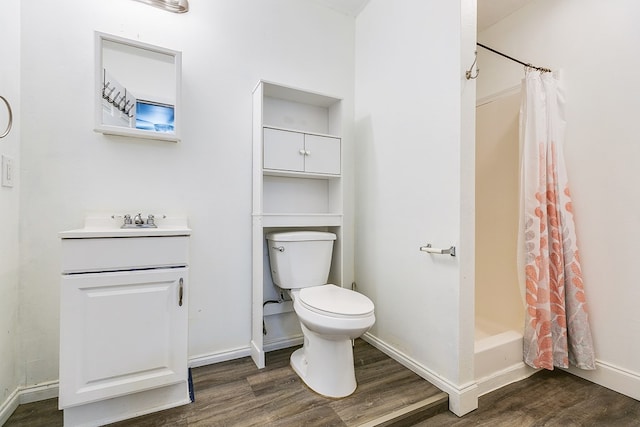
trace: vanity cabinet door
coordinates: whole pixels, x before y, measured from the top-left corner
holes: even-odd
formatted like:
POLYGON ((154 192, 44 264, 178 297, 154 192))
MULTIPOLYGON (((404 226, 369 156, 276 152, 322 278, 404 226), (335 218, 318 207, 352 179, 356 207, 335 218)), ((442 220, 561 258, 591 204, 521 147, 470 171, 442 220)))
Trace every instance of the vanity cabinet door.
POLYGON ((63 275, 61 284, 60 343, 60 381, 59 406, 63 408, 169 385, 187 380, 187 289, 188 267, 167 269, 63 275))

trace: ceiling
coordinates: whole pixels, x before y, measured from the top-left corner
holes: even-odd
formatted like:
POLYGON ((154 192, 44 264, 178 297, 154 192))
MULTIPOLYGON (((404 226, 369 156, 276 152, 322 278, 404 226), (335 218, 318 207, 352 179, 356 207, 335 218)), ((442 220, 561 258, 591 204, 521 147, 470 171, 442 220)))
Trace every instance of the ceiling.
POLYGON ((532 0, 477 0, 477 30, 478 32, 482 31, 521 8, 532 0))
MULTIPOLYGON (((477 0, 478 18, 477 27, 479 32, 485 29, 521 8, 532 0, 477 0)), ((363 10, 369 0, 312 0, 330 8, 350 16, 357 16, 359 12, 363 10)))
POLYGON ((356 16, 365 7, 369 0, 312 0, 318 3, 322 4, 330 8, 350 16, 356 16))

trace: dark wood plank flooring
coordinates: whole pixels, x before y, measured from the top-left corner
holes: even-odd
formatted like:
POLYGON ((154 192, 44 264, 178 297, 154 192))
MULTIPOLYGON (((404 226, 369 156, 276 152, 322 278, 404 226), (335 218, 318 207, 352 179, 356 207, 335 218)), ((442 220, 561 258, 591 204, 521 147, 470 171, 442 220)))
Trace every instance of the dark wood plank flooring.
MULTIPOLYGON (((293 348, 267 353, 267 368, 258 371, 250 359, 246 358, 193 369, 196 403, 113 424, 112 427, 141 426, 337 426, 366 425, 436 427, 446 426, 549 427, 640 427, 640 402, 560 370, 540 372, 527 379, 502 388, 480 398, 479 409, 461 418, 445 410, 447 405, 446 398, 439 400, 440 391, 363 341, 357 339, 354 356, 359 387, 352 396, 342 399, 322 398, 305 387, 289 366, 288 358, 293 348), (387 420, 380 418, 401 408, 410 408, 412 404, 418 407, 406 415, 387 420), (429 407, 421 402, 435 400, 429 407)), ((4 427, 53 427, 62 425, 62 412, 57 410, 57 398, 34 403, 21 405, 6 423, 4 427)))
MULTIPOLYGON (((195 403, 112 424, 111 427, 140 426, 336 426, 354 426, 368 423, 386 425, 402 423, 408 425, 446 410, 448 405, 446 394, 362 340, 356 340, 354 355, 358 388, 351 396, 341 399, 333 399, 320 396, 308 389, 289 366, 289 357, 294 348, 267 353, 266 368, 258 371, 250 357, 192 369, 195 394, 195 403), (412 409, 408 414, 401 414, 403 408, 412 409), (396 415, 390 420, 382 418, 390 414, 396 415)), ((62 412, 57 410, 57 398, 19 406, 4 427, 28 426, 32 427, 45 426, 50 427, 62 425, 62 412)))
POLYGON ((481 397, 479 401, 479 409, 460 418, 449 412, 442 413, 415 425, 421 427, 460 427, 464 426, 519 427, 635 427, 640 426, 640 401, 636 400, 560 370, 542 371, 527 379, 507 386, 481 397))

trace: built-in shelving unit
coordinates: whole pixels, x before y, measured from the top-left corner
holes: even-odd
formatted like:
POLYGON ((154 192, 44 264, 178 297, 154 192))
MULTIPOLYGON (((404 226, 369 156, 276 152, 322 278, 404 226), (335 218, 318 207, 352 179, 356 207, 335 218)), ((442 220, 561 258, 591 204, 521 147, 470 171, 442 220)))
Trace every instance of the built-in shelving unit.
POLYGON ((342 146, 341 99, 277 84, 261 81, 253 91, 253 148, 252 303, 252 357, 259 369, 265 366, 265 351, 297 344, 303 339, 291 302, 272 284, 265 235, 271 231, 297 229, 329 231, 337 234, 330 276, 331 283, 342 285, 342 236, 343 214, 342 169, 342 146))

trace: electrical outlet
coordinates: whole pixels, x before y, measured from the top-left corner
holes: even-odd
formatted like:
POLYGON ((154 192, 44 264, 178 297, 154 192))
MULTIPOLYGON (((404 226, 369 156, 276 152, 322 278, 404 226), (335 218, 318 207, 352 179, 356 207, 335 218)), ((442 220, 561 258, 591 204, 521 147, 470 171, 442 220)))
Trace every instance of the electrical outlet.
POLYGON ((14 162, 13 158, 3 155, 2 156, 2 174, 1 185, 4 187, 13 187, 14 183, 14 176, 15 172, 14 167, 14 162))

